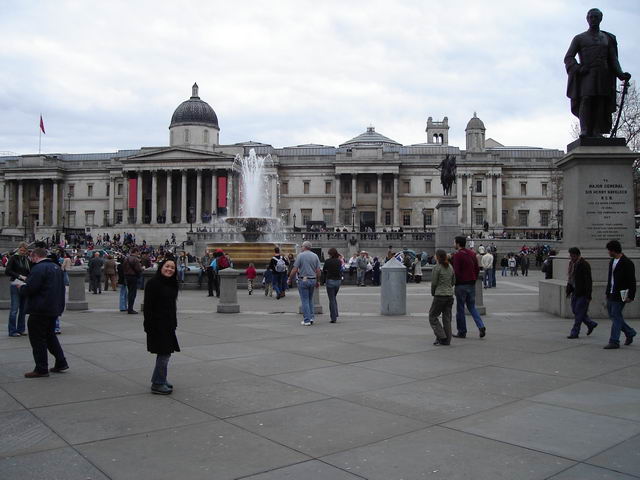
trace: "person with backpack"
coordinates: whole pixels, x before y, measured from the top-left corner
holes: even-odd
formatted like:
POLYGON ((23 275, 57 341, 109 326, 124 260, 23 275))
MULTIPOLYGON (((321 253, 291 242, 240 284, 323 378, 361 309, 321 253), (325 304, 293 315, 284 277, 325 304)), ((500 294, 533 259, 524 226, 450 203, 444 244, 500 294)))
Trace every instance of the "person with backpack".
POLYGON ((272 272, 272 284, 276 294, 276 298, 279 299, 285 296, 286 283, 289 264, 285 256, 281 255, 279 247, 275 247, 274 252, 275 253, 270 262, 269 268, 272 272))

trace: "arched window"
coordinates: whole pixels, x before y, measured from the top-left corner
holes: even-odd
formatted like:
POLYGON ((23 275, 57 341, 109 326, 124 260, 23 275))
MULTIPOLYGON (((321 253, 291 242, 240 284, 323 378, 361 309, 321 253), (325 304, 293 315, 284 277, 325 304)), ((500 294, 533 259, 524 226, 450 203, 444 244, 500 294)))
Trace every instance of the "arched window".
POLYGON ((203 133, 203 142, 206 146, 209 142, 209 132, 206 128, 203 133))
POLYGON ((190 141, 190 133, 189 129, 185 129, 184 134, 184 141, 187 145, 190 141))

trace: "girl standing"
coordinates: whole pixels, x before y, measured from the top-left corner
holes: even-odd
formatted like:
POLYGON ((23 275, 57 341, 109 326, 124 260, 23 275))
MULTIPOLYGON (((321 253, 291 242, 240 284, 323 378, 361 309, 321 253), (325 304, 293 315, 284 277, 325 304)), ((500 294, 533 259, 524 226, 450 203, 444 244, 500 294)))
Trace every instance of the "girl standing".
POLYGON ((172 393, 173 387, 167 380, 167 368, 171 353, 180 351, 175 331, 177 326, 177 308, 178 284, 176 272, 176 263, 174 259, 169 258, 158 265, 157 273, 147 282, 144 292, 144 329, 147 336, 147 348, 149 352, 157 354, 155 367, 152 377, 151 393, 166 395, 172 393))
POLYGON ((435 345, 449 345, 452 337, 451 328, 451 323, 455 277, 453 269, 444 250, 438 249, 436 253, 437 264, 434 266, 432 274, 431 293, 433 297, 433 301, 429 313, 429 321, 436 337, 435 345), (442 324, 439 320, 439 314, 442 314, 442 324))
POLYGON ((248 267, 245 272, 247 278, 248 294, 251 295, 253 290, 254 279, 256 278, 257 274, 256 270, 253 263, 250 263, 248 267))

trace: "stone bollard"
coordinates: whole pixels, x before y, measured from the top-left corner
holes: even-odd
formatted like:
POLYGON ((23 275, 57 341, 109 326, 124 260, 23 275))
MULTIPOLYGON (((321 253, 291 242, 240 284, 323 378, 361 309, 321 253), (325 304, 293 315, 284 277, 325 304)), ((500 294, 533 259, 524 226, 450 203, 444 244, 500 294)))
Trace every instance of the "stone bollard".
POLYGON ((68 271, 69 281, 69 291, 68 300, 66 306, 66 310, 88 310, 88 303, 86 299, 85 281, 86 275, 86 268, 82 267, 73 267, 68 271))
POLYGON ((406 305, 407 301, 406 292, 406 282, 407 270, 404 265, 394 258, 392 258, 385 263, 381 268, 381 315, 406 315, 406 305))
MULTIPOLYGON (((483 282, 484 276, 487 272, 481 271, 478 276, 478 278, 475 283, 475 305, 477 310, 480 315, 486 315, 486 307, 484 306, 483 295, 483 289, 484 291, 483 282)), ((467 309, 465 309, 466 314, 470 315, 467 309)))
POLYGON ((5 273, 5 268, 0 267, 0 309, 4 310, 9 309, 11 304, 10 297, 10 279, 5 273))
MULTIPOLYGON (((323 313, 323 309, 320 303, 320 300, 319 291, 321 287, 316 287, 315 289, 314 287, 313 300, 313 304, 314 314, 321 314, 323 313)), ((299 305, 299 309, 298 313, 303 315, 302 305, 299 305)))
POLYGON ((237 286, 237 281, 241 271, 230 268, 226 268, 218 272, 220 284, 220 296, 217 308, 217 313, 237 313, 240 311, 240 307, 238 303, 237 286))

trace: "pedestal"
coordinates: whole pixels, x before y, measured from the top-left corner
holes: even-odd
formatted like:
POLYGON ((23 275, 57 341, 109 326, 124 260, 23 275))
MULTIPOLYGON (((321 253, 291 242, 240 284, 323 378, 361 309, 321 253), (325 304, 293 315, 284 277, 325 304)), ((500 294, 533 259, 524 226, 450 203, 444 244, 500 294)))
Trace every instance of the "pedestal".
POLYGON ((460 226, 458 220, 458 208, 459 204, 456 198, 444 196, 438 203, 436 207, 437 213, 437 225, 435 235, 435 250, 442 249, 449 252, 453 249, 455 237, 461 234, 460 226))
POLYGON ((86 290, 85 281, 87 272, 85 267, 73 267, 68 271, 69 283, 69 291, 68 300, 66 304, 66 309, 71 311, 84 310, 88 310, 88 303, 86 300, 86 290))
POLYGON ((240 307, 238 303, 237 288, 237 279, 240 273, 239 271, 231 268, 220 270, 218 274, 220 278, 220 298, 217 307, 217 313, 240 313, 240 307))
POLYGON ((406 267, 394 258, 390 258, 381 268, 381 286, 380 290, 381 306, 381 315, 406 315, 406 307, 407 299, 406 295, 407 273, 406 267))
POLYGON ((0 310, 10 309, 11 302, 10 295, 10 279, 5 273, 5 268, 0 267, 0 310))

